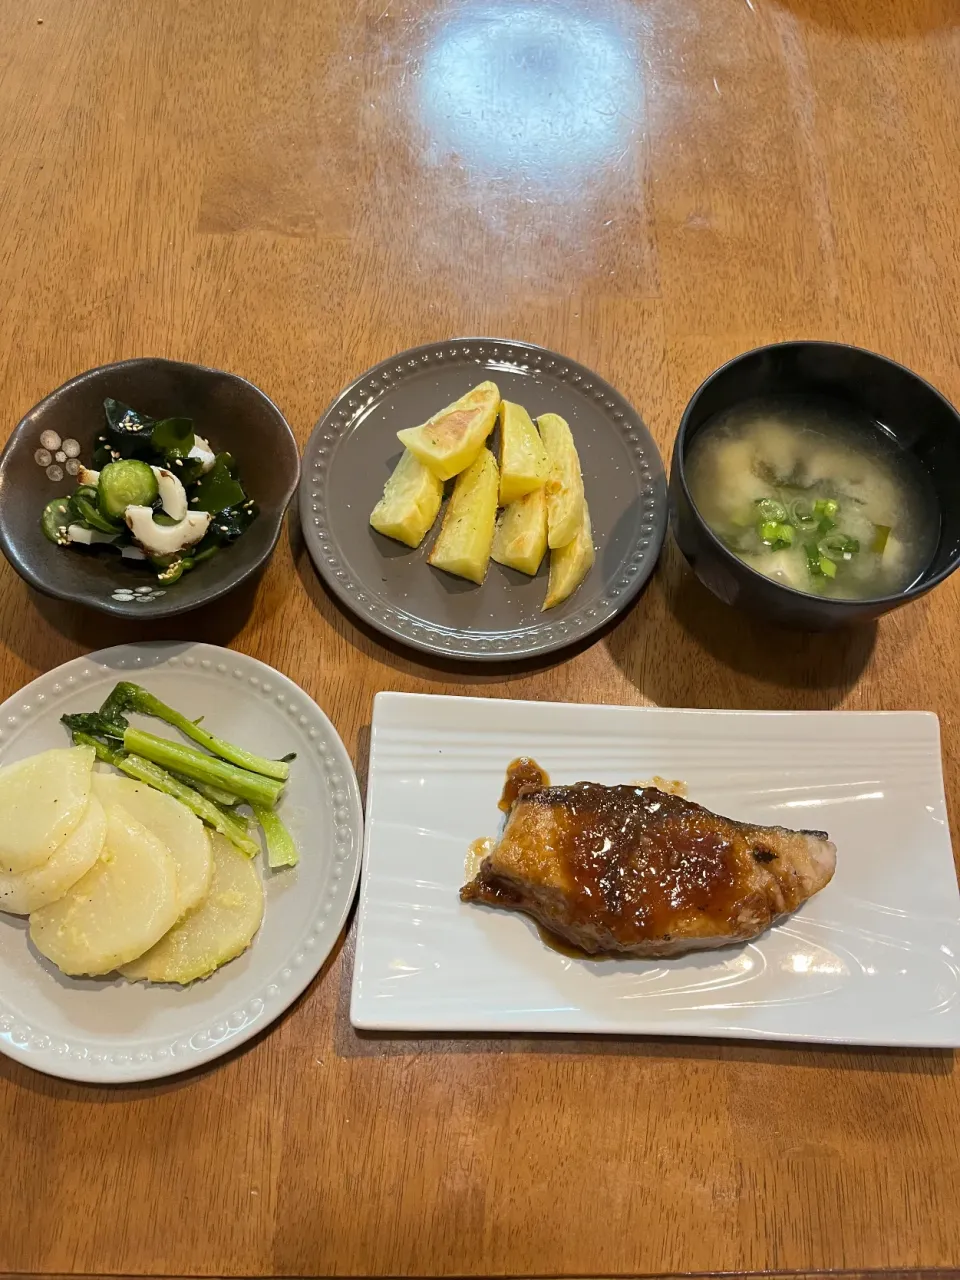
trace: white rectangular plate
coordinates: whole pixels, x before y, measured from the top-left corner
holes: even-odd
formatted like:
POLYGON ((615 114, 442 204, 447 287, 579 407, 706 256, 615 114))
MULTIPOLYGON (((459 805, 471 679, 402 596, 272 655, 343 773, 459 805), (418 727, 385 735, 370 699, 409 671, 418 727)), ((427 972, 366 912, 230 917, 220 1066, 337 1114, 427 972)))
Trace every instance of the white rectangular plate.
POLYGON ((937 718, 929 713, 778 713, 609 707, 383 693, 375 698, 358 941, 350 1017, 359 1028, 446 1031, 605 1033, 762 1038, 882 1045, 960 1046, 960 901, 946 816, 937 718), (666 960, 574 959, 547 947, 528 918, 459 901, 468 847, 477 837, 497 835, 500 817, 497 805, 507 764, 518 755, 532 755, 559 785, 585 780, 615 785, 660 776, 685 781, 690 799, 738 821, 827 830, 839 849, 835 879, 819 894, 753 943, 666 960))

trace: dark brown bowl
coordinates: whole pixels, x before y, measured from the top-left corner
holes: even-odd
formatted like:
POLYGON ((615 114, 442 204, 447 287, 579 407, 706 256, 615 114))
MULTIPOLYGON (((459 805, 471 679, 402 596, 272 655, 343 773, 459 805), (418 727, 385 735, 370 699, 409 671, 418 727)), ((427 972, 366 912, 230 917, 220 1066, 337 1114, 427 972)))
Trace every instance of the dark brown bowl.
POLYGON ((184 613, 225 595, 264 566, 277 544, 285 512, 299 480, 299 452, 291 429, 279 409, 254 385, 235 374, 160 358, 139 358, 94 368, 61 385, 28 412, 15 429, 0 457, 0 549, 20 576, 41 592, 119 616, 158 618, 184 613), (112 397, 154 417, 188 415, 215 450, 228 450, 236 459, 244 487, 261 512, 244 536, 167 587, 159 584, 154 573, 107 550, 56 546, 43 535, 39 517, 50 499, 73 492, 78 482, 68 475, 53 481, 35 458, 46 430, 80 443, 80 459, 90 464, 96 437, 102 432, 104 397, 112 397))

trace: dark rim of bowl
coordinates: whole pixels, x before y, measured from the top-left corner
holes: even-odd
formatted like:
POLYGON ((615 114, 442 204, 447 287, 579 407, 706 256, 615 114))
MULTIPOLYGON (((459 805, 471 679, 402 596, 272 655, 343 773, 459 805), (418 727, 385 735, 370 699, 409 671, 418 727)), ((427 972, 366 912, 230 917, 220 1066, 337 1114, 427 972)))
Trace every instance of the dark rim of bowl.
POLYGON ((171 617, 198 609, 229 594, 251 575, 267 564, 276 548, 283 526, 284 516, 299 485, 301 467, 300 452, 294 433, 284 414, 269 396, 253 383, 239 374, 186 361, 179 361, 163 357, 142 356, 92 367, 60 384, 30 408, 17 423, 0 453, 0 467, 5 460, 21 427, 34 415, 62 392, 97 375, 149 365, 161 365, 173 369, 185 369, 226 378, 250 389, 276 413, 291 441, 294 466, 284 501, 277 511, 273 535, 263 555, 246 568, 235 580, 223 582, 212 588, 203 600, 178 606, 176 600, 167 600, 156 609, 139 608, 135 615, 121 603, 108 600, 91 601, 76 593, 54 587, 11 556, 12 547, 5 521, 0 518, 0 549, 17 574, 42 594, 72 603, 80 603, 116 617, 138 616, 145 618, 171 617))
POLYGON ((933 385, 910 368, 882 354, 852 344, 815 340, 793 340, 779 343, 767 344, 741 353, 725 362, 703 380, 691 397, 683 413, 674 443, 673 464, 677 469, 679 482, 692 510, 715 547, 750 576, 800 600, 812 600, 841 609, 878 605, 894 605, 911 600, 929 591, 953 573, 960 563, 960 552, 935 576, 917 581, 909 587, 892 595, 851 599, 820 596, 785 585, 761 573, 732 552, 714 532, 701 513, 688 488, 685 469, 686 435, 693 409, 704 390, 734 366, 751 357, 788 348, 827 348, 852 351, 868 356, 903 372, 934 395, 960 423, 960 411, 933 385))

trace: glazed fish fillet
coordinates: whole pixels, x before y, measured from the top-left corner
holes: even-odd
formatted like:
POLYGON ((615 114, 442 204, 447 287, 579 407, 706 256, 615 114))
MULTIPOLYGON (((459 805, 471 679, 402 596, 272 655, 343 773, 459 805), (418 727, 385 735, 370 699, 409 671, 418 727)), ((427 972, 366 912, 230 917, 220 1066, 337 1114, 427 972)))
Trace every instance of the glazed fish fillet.
POLYGON ((567 943, 588 953, 617 953, 643 957, 674 956, 690 950, 715 948, 754 938, 827 885, 835 872, 836 848, 824 832, 755 826, 725 818, 681 797, 647 786, 608 786, 587 782, 551 788, 528 780, 537 776, 533 762, 523 762, 525 781, 511 789, 509 778, 503 805, 509 812, 502 836, 482 862, 477 876, 461 890, 461 900, 524 912, 567 943))

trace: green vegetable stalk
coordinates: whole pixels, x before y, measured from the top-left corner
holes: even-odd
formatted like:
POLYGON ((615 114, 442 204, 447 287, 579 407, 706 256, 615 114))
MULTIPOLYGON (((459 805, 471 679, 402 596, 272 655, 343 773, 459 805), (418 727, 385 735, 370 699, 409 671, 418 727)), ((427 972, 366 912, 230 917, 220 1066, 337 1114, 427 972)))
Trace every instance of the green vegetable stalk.
MULTIPOLYGON (((198 792, 221 807, 232 808, 241 803, 240 798, 232 793, 206 783, 193 780, 189 780, 198 792)), ((185 784, 188 779, 181 779, 185 784)))
POLYGON ((239 819, 225 813, 215 804, 182 783, 154 764, 133 754, 128 755, 105 744, 101 739, 70 724, 71 720, 76 721, 84 717, 66 715, 63 720, 71 730, 74 743, 93 747, 99 759, 114 766, 126 774, 181 802, 203 821, 223 835, 245 855, 252 858, 259 852, 259 846, 239 819))
POLYGON ((271 868, 294 866, 299 862, 299 855, 295 844, 289 832, 275 811, 256 804, 252 808, 256 819, 262 828, 266 840, 268 863, 271 868))
POLYGON ((195 749, 128 726, 123 733, 123 745, 127 752, 141 756, 155 764, 191 779, 224 789, 250 803, 273 807, 278 801, 283 789, 283 783, 252 772, 215 758, 195 749))
POLYGON ((101 708, 101 715, 116 724, 126 726, 125 714, 134 712, 160 719, 174 727, 224 761, 269 778, 286 781, 290 773, 288 761, 268 759, 239 747, 210 733, 160 700, 137 684, 130 682, 119 682, 101 708))
POLYGON ((133 682, 119 682, 98 712, 72 714, 62 717, 77 743, 94 746, 98 756, 123 772, 181 801, 195 814, 226 837, 245 854, 253 857, 261 847, 251 836, 246 818, 224 810, 244 801, 251 805, 264 832, 270 867, 295 866, 299 859, 295 843, 274 808, 284 789, 292 756, 280 761, 267 759, 212 735, 133 682), (129 724, 125 715, 132 711, 168 722, 214 754, 137 729, 129 724))

